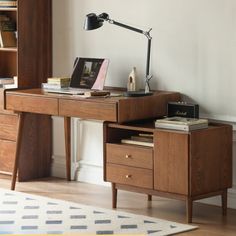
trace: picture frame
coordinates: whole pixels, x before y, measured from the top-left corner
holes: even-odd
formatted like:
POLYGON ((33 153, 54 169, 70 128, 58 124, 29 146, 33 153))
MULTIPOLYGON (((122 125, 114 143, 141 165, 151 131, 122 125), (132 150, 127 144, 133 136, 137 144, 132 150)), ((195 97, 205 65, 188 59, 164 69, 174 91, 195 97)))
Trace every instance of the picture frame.
POLYGON ((80 58, 76 57, 74 64, 74 67, 71 79, 71 87, 98 90, 103 90, 104 85, 108 67, 109 61, 108 59, 100 58, 80 58))

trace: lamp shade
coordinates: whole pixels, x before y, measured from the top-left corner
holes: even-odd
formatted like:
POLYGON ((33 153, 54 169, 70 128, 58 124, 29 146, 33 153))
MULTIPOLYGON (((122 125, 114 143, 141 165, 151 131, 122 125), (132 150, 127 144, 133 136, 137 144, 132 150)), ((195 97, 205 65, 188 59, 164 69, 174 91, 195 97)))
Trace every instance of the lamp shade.
POLYGON ((87 15, 86 16, 84 24, 84 29, 87 30, 93 30, 99 28, 103 25, 103 20, 98 18, 98 17, 95 13, 91 13, 87 15))

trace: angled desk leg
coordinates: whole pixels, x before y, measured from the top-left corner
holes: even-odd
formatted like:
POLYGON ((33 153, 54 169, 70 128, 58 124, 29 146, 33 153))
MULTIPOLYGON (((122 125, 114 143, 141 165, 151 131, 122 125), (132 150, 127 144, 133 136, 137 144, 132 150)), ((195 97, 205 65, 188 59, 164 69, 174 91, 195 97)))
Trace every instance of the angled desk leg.
POLYGON ((16 182, 17 174, 19 166, 20 147, 21 144, 22 134, 24 119, 25 114, 23 113, 19 113, 18 116, 17 130, 16 145, 15 157, 13 171, 12 175, 11 190, 15 190, 15 186, 16 182))
POLYGON ((66 172, 67 180, 70 181, 71 179, 71 118, 69 117, 64 117, 64 125, 65 139, 65 143, 66 159, 66 172))

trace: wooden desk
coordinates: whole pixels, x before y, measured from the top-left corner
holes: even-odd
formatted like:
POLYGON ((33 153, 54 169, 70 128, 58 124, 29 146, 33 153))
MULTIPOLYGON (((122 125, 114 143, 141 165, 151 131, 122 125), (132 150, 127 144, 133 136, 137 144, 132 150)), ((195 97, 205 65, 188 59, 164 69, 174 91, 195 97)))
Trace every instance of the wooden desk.
MULTIPOLYGON (((21 135, 26 128, 24 122, 26 113, 29 113, 60 116, 64 117, 65 138, 66 152, 67 180, 70 180, 70 138, 71 140, 70 133, 70 117, 78 117, 86 119, 91 119, 107 121, 121 123, 150 118, 154 118, 166 115, 167 102, 172 101, 180 101, 180 93, 174 92, 156 91, 152 96, 136 97, 125 97, 91 98, 85 99, 77 96, 45 93, 40 89, 28 89, 26 90, 16 90, 6 91, 5 96, 5 108, 19 113, 19 118, 17 128, 17 133, 15 159, 11 189, 15 188, 16 177, 19 165, 20 154, 21 148, 23 145, 27 148, 28 143, 24 143, 24 139, 26 139, 26 136, 21 135)), ((44 152, 48 155, 51 155, 51 152, 44 152)), ((30 147, 31 149, 37 147, 30 147)), ((44 130, 43 132, 48 132, 44 130)))

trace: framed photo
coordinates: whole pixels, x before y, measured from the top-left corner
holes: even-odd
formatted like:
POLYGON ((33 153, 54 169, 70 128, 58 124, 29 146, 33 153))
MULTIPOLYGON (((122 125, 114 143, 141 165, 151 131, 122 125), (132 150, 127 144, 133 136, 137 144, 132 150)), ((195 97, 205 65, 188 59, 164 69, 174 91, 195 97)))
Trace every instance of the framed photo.
POLYGON ((92 58, 76 58, 74 65, 74 69, 72 74, 70 87, 80 88, 103 90, 104 85, 108 67, 109 61, 108 59, 92 58))

